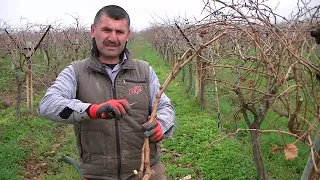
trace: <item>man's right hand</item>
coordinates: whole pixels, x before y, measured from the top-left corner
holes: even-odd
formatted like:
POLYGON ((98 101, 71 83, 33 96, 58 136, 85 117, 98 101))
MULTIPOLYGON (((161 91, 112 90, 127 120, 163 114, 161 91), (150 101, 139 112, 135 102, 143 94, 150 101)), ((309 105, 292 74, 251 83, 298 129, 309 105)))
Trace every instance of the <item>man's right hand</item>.
POLYGON ((124 115, 126 114, 131 115, 131 111, 130 106, 127 100, 125 99, 117 100, 113 99, 106 102, 99 104, 91 104, 88 109, 88 113, 91 118, 94 119, 102 118, 103 119, 113 119, 111 118, 119 119, 124 115))

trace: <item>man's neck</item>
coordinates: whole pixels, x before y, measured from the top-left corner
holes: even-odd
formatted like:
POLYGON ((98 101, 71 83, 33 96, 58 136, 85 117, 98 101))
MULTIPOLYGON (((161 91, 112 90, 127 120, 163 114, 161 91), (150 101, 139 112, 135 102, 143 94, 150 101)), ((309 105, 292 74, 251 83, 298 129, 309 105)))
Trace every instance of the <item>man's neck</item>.
POLYGON ((107 66, 111 69, 115 69, 113 68, 118 64, 104 64, 107 66))
POLYGON ((118 57, 119 58, 115 58, 109 59, 111 58, 105 58, 102 56, 101 56, 98 58, 99 60, 100 61, 104 64, 118 64, 120 62, 120 58, 118 57))

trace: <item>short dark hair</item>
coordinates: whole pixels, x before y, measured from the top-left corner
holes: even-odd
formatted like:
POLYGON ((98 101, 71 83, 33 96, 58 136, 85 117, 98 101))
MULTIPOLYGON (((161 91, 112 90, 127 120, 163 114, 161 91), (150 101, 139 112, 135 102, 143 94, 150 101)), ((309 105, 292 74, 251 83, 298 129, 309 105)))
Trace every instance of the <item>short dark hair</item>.
POLYGON ((97 13, 94 19, 94 24, 98 24, 100 19, 102 15, 106 15, 111 18, 115 20, 126 19, 129 29, 130 27, 130 18, 128 14, 122 7, 115 5, 109 5, 100 9, 97 13))

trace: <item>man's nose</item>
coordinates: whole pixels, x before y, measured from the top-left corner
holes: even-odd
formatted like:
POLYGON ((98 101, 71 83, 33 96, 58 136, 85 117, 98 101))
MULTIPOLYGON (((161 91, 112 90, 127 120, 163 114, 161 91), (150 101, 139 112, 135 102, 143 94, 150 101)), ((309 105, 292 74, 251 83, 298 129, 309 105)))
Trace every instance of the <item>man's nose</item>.
POLYGON ((111 41, 116 41, 117 39, 117 35, 115 31, 111 31, 109 34, 108 39, 111 41))

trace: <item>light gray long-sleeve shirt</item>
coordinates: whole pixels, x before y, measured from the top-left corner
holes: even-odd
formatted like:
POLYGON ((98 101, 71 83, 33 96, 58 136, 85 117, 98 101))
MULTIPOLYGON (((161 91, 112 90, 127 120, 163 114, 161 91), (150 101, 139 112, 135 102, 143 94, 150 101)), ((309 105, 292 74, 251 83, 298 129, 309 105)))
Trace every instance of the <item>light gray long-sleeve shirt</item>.
MULTIPOLYGON (((39 106, 40 114, 44 117, 50 120, 55 121, 67 123, 73 123, 84 120, 91 120, 85 110, 90 106, 90 103, 85 103, 76 98, 77 87, 77 83, 75 71, 72 65, 69 65, 60 73, 54 82, 52 86, 48 88, 45 95, 41 101, 39 106), (66 119, 61 118, 59 114, 66 106, 73 110, 72 114, 66 119)), ((161 126, 163 132, 166 138, 172 136, 173 129, 176 123, 174 109, 169 99, 164 92, 160 99, 157 111, 157 118, 161 126)), ((160 83, 156 74, 152 67, 150 66, 149 86, 151 100, 150 105, 154 106, 155 99, 160 87, 160 83)), ((111 79, 113 84, 116 76, 120 70, 120 65, 118 64, 112 69, 107 66, 106 65, 105 69, 111 79)))

